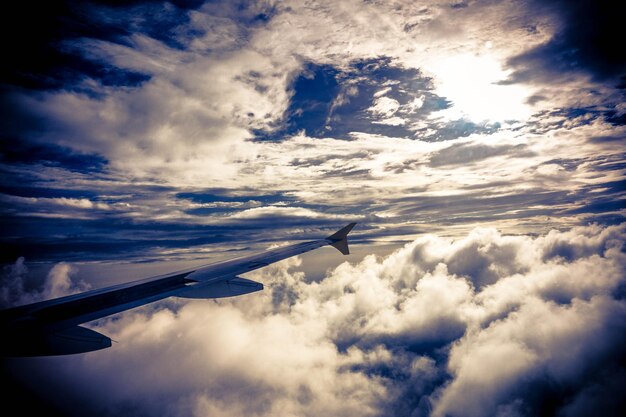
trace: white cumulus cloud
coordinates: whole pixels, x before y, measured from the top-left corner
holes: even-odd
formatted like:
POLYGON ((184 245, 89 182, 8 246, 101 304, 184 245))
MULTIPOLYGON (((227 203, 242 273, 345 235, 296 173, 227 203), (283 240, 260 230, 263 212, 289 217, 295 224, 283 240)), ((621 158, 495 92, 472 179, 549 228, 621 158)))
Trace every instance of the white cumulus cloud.
MULTIPOLYGON (((298 257, 247 275, 266 284, 265 292, 219 301, 170 301, 121 314, 117 319, 102 320, 95 328, 119 341, 110 350, 64 359, 57 391, 82 386, 73 394, 114 416, 122 403, 164 415, 364 415, 470 416, 538 414, 548 402, 571 416, 591 405, 605 411, 608 399, 592 390, 594 386, 616 387, 621 379, 619 367, 626 312, 623 296, 626 226, 582 226, 565 232, 553 231, 542 236, 503 235, 494 229, 479 228, 456 240, 427 234, 382 259, 372 255, 355 264, 343 263, 320 281, 309 281, 298 269, 298 257), (78 381, 99 380, 97 391, 78 381), (567 394, 551 387, 567 387, 567 394)), ((62 265, 55 268, 63 278, 55 282, 65 289, 69 271, 62 265)))

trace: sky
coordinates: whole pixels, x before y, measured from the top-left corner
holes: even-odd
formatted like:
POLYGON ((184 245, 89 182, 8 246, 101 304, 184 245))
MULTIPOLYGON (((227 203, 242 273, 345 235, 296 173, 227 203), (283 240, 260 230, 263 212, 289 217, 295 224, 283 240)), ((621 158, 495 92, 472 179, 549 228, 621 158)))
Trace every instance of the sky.
POLYGON ((164 273, 288 243, 327 236, 349 222, 359 222, 351 235, 352 256, 344 257, 329 247, 245 275, 265 284, 264 292, 218 301, 168 299, 88 325, 117 341, 109 350, 65 357, 2 359, 2 377, 11 387, 6 396, 27 410, 44 407, 50 415, 163 416, 551 416, 620 415, 626 406, 622 393, 626 378, 626 284, 625 223, 626 55, 620 46, 626 6, 591 0, 457 1, 101 1, 18 3, 3 12, 1 31, 3 63, 0 69, 0 269, 0 307, 7 307, 164 273))

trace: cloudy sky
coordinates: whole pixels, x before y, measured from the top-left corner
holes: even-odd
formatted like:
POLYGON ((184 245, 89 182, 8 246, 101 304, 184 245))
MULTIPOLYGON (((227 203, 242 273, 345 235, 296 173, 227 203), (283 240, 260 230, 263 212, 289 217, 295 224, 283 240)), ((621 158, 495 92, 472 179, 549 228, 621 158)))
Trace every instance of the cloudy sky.
POLYGON ((2 37, 0 159, 1 303, 4 307, 167 272, 302 239, 322 237, 354 220, 353 254, 346 258, 328 248, 246 275, 267 285, 264 292, 229 300, 209 301, 165 300, 91 325, 117 341, 111 349, 77 356, 2 361, 2 376, 13 387, 9 396, 62 415, 139 416, 550 416, 621 415, 626 378, 625 175, 626 105, 626 53, 615 43, 623 40, 624 7, 591 0, 457 1, 101 1, 19 3, 3 13, 2 37))

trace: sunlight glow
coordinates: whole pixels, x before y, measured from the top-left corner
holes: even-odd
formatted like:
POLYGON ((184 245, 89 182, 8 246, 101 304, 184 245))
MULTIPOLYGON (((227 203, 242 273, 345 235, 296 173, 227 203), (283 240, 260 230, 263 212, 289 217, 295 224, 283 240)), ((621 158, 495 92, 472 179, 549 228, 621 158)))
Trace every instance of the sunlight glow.
POLYGON ((437 93, 452 101, 452 107, 441 112, 436 116, 442 116, 449 119, 467 118, 475 122, 489 121, 494 122, 502 122, 508 120, 523 120, 530 116, 530 107, 524 102, 531 92, 519 85, 499 85, 498 82, 506 79, 508 74, 494 57, 486 55, 461 54, 444 57, 436 62, 429 68, 435 78, 437 93))

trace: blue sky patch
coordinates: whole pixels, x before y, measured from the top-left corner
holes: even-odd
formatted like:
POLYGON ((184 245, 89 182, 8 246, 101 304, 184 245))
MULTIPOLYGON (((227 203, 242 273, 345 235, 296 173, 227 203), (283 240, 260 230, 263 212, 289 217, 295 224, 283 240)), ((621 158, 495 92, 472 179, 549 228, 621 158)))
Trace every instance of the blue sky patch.
MULTIPOLYGON (((269 134, 258 131, 257 139, 277 139, 296 134, 301 131, 312 137, 328 137, 348 139, 351 132, 359 132, 384 135, 394 137, 415 138, 419 129, 412 124, 423 120, 433 112, 448 108, 451 104, 448 100, 433 93, 432 80, 416 69, 407 69, 393 63, 390 57, 382 57, 356 61, 345 71, 329 65, 307 64, 291 86, 292 94, 290 105, 286 113, 283 128, 269 134)), ((466 124, 473 131, 485 131, 479 126, 466 124)), ((466 135, 465 131, 460 131, 457 136, 447 135, 457 137, 466 135)))

